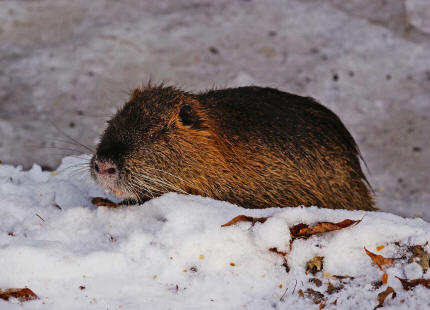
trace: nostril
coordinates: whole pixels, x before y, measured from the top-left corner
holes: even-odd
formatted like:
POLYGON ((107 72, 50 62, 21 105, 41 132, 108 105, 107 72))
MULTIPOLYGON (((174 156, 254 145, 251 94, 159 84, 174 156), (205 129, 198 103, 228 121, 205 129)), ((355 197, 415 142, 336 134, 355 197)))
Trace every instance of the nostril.
POLYGON ((109 161, 99 160, 95 160, 94 163, 94 171, 99 175, 111 176, 115 174, 117 171, 117 166, 113 163, 109 161))
POLYGON ((114 174, 116 171, 116 169, 114 168, 109 168, 106 170, 107 174, 114 174))
POLYGON ((97 163, 97 162, 94 162, 94 169, 98 174, 100 171, 99 167, 97 163))

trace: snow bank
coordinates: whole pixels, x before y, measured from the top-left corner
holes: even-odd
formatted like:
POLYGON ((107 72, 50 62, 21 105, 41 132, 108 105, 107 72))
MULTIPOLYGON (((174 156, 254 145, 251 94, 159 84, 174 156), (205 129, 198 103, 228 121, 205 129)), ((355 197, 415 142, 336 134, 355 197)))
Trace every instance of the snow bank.
POLYGON ((319 209, 315 207, 256 210, 248 210, 226 203, 200 197, 168 194, 139 206, 110 209, 91 206, 90 197, 105 196, 84 171, 88 157, 75 158, 67 157, 55 173, 44 172, 36 165, 29 171, 5 165, 0 166, 0 289, 27 286, 39 296, 38 300, 21 303, 0 301, 0 309, 260 309, 279 308, 310 309, 319 307, 306 293, 309 288, 322 294, 326 309, 371 309, 377 305, 377 295, 391 285, 397 293, 396 298, 387 297, 384 307, 394 309, 414 309, 430 307, 430 290, 421 285, 405 292, 396 276, 409 279, 430 278, 430 273, 423 273, 422 267, 416 262, 408 262, 408 246, 422 245, 429 253, 430 225, 421 219, 406 219, 386 213, 319 209), (299 223, 312 224, 322 221, 338 222, 345 219, 362 220, 359 224, 344 229, 293 241, 291 249, 289 228, 299 223), (377 286, 383 273, 364 252, 364 246, 370 251, 386 257, 404 257, 385 269, 388 276, 388 285, 377 286), (239 214, 257 217, 271 216, 266 222, 254 224, 243 222, 227 227, 220 226, 239 214), (324 256, 323 269, 315 274, 305 274, 307 262, 315 256, 324 256), (273 247, 287 254, 289 273, 285 269, 283 256, 267 250, 273 247), (326 292, 331 285, 340 291, 326 292), (350 276, 341 279, 334 276, 350 276))

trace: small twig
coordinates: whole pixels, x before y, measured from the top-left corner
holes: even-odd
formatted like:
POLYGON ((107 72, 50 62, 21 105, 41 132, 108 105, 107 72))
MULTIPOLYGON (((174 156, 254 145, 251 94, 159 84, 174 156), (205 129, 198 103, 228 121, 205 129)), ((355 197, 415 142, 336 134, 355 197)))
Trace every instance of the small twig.
POLYGON ((282 295, 280 299, 281 302, 284 302, 285 301, 284 298, 288 290, 288 286, 282 295))
POLYGON ((44 220, 40 215, 36 213, 36 216, 40 218, 43 222, 45 222, 45 218, 44 220))
POLYGON ((292 294, 294 294, 297 284, 297 278, 295 281, 295 284, 292 294))
POLYGON ((57 204, 52 205, 60 210, 62 210, 62 207, 57 204))

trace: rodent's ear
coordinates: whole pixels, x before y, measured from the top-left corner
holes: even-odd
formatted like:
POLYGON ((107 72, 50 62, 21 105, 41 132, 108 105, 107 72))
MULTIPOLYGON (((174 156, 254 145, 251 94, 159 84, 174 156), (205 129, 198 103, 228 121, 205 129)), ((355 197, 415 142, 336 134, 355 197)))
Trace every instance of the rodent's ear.
POLYGON ((205 118, 203 113, 199 107, 197 102, 188 102, 186 103, 182 103, 180 106, 179 113, 178 117, 181 124, 185 126, 189 127, 193 129, 203 129, 205 128, 204 123, 204 118, 205 118))

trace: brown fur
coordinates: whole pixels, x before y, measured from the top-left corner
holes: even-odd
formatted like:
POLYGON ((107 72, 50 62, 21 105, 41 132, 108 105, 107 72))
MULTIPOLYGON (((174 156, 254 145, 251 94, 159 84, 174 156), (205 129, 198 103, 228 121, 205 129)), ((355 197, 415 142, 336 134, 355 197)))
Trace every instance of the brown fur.
POLYGON ((294 95, 268 88, 250 87, 212 91, 195 95, 170 87, 148 85, 145 89, 136 89, 124 107, 114 116, 105 132, 97 149, 96 158, 113 162, 118 166, 119 176, 112 184, 104 185, 111 190, 122 193, 122 197, 143 201, 171 191, 201 195, 227 201, 248 208, 282 207, 303 205, 308 206, 314 205, 334 209, 349 209, 374 210, 374 205, 369 186, 360 166, 358 149, 352 137, 335 114, 312 99, 294 95))

